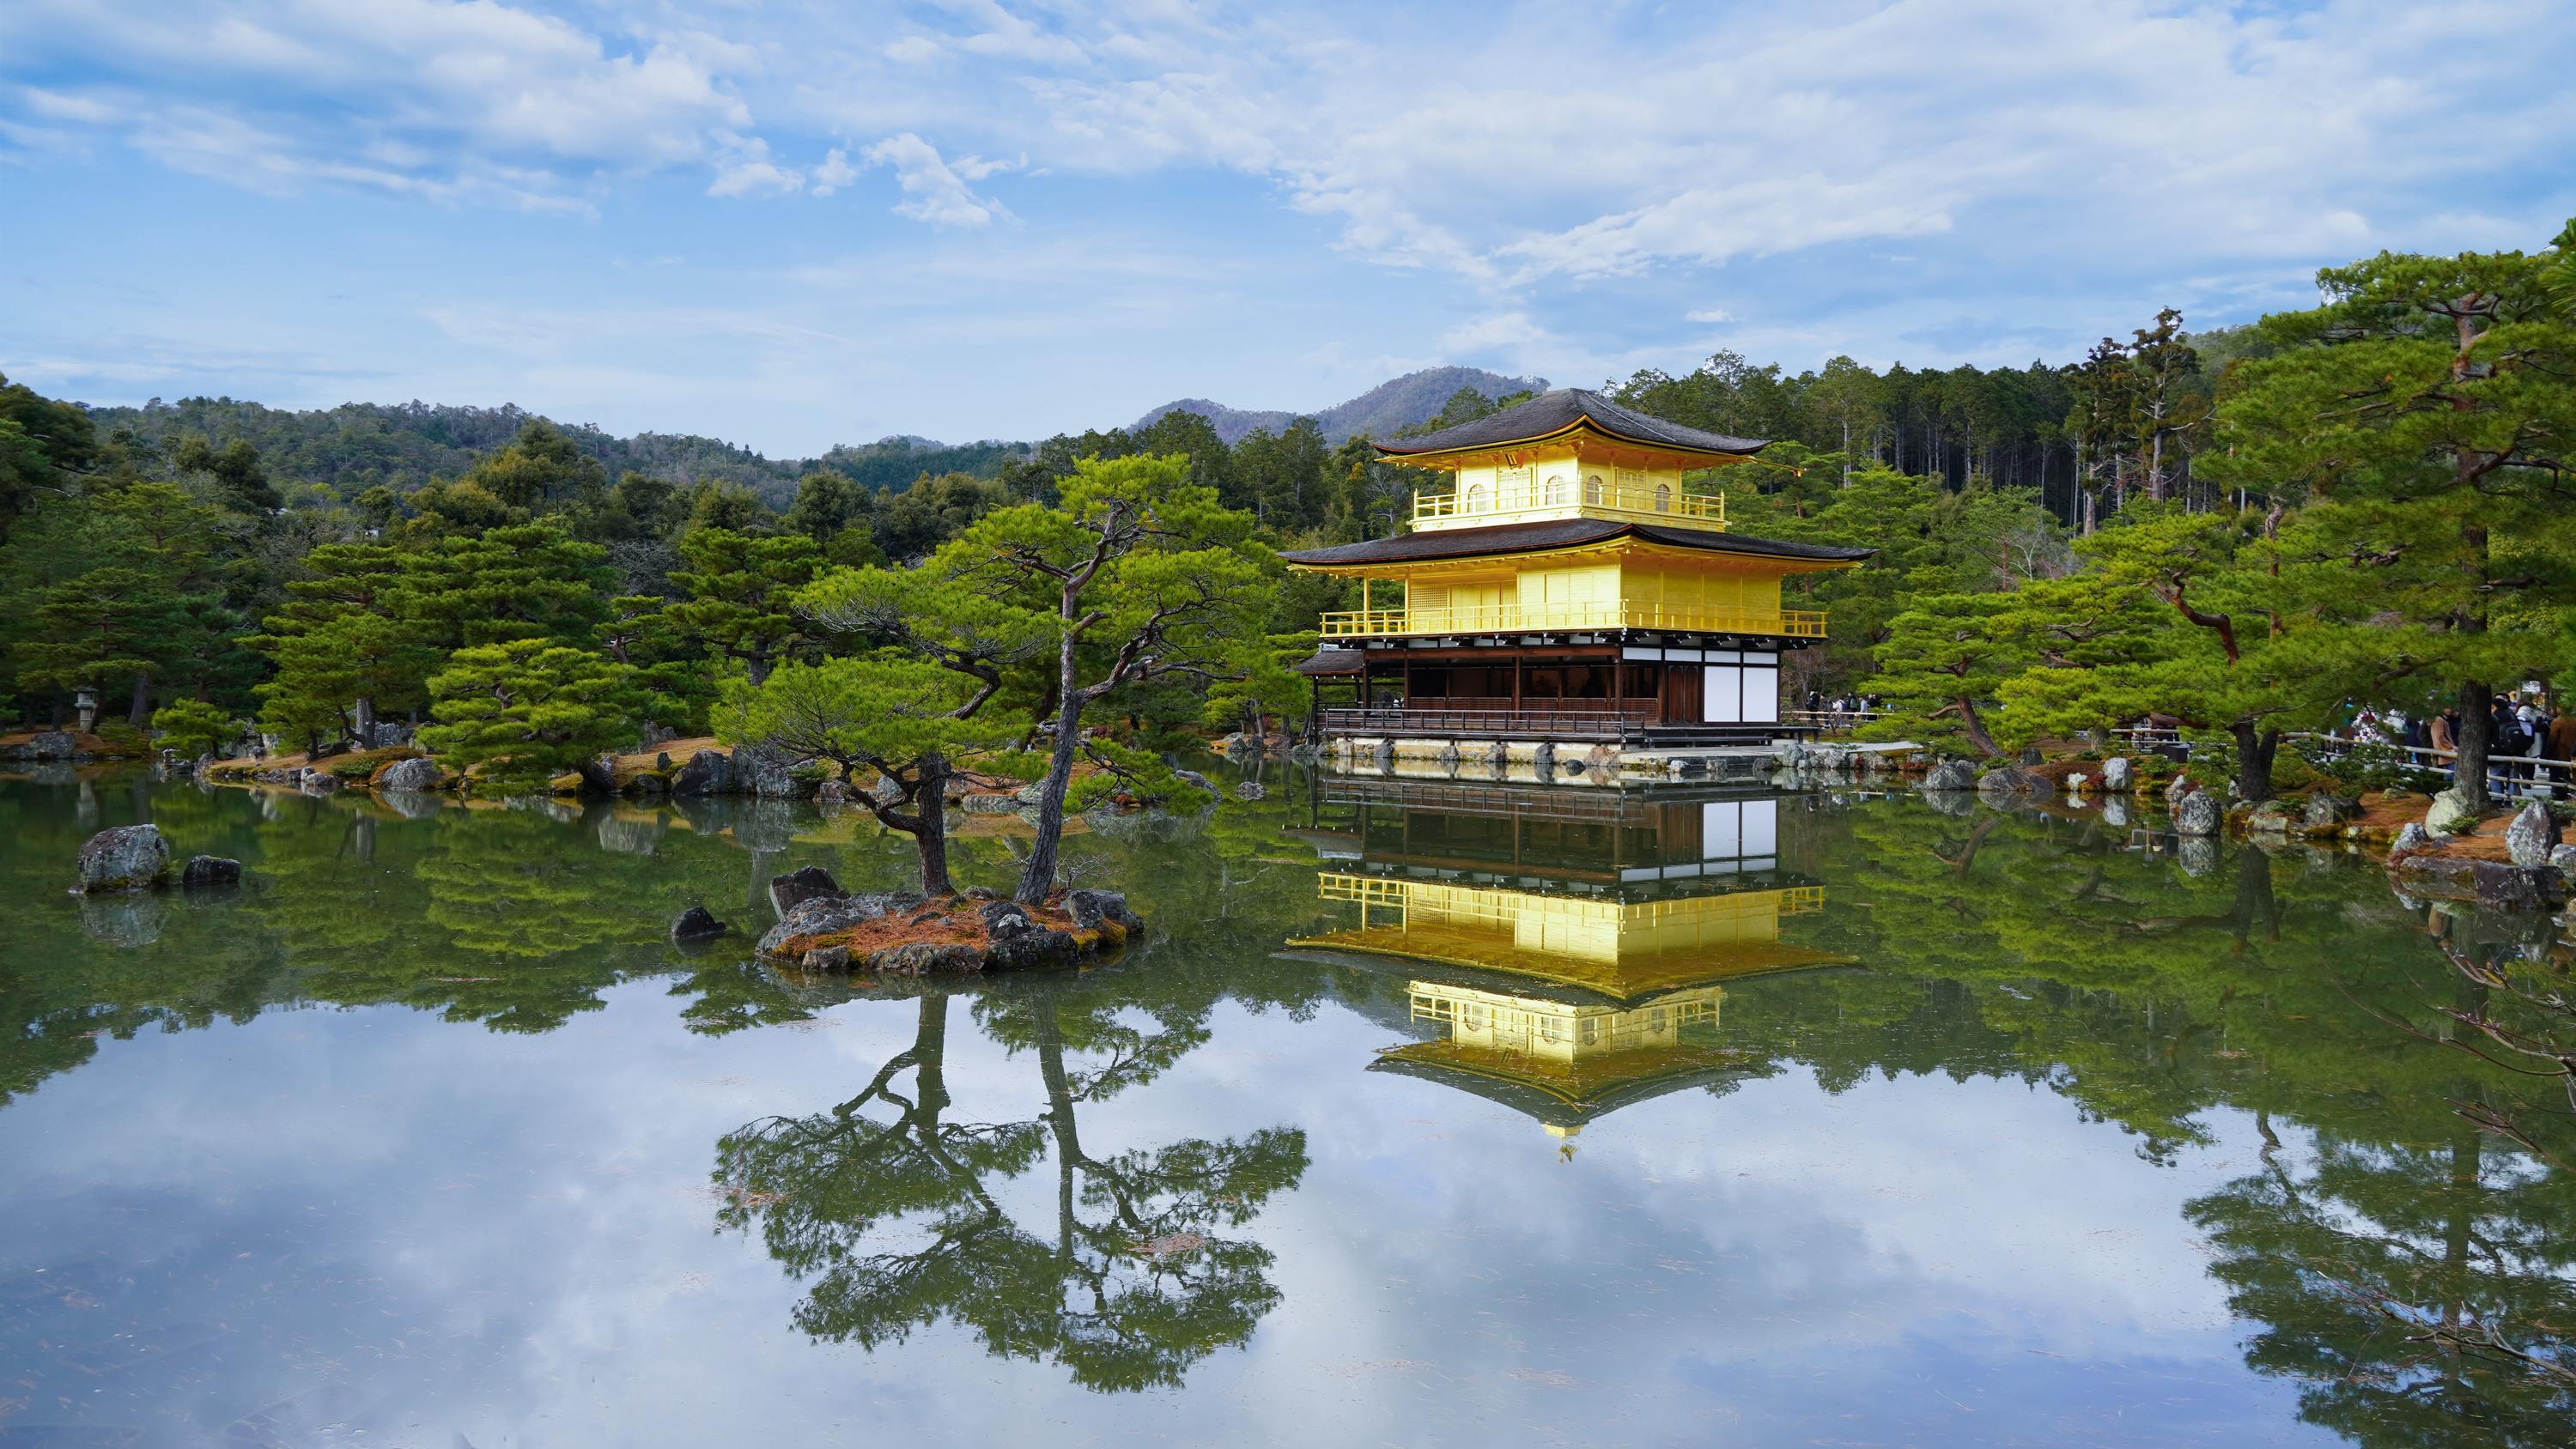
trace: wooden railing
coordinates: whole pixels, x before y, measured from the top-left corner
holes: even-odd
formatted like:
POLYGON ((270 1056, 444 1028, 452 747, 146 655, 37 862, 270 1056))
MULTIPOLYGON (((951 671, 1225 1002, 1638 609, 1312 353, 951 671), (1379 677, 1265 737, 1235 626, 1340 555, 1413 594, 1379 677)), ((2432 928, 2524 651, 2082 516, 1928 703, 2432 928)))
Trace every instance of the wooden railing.
POLYGON ((1864 725, 1889 716, 1885 711, 1820 709, 1816 710, 1784 710, 1781 715, 1784 722, 1811 728, 1820 734, 1848 733, 1864 725))
MULTIPOLYGON (((2506 797, 2536 792, 2539 787, 2550 786, 2560 795, 2576 787, 2576 761, 2519 755, 2505 756, 2489 754, 2486 775, 2491 794, 2506 797)), ((2306 745, 2302 752, 2313 759, 2336 760, 2358 747, 2385 750, 2401 756, 2418 768, 2441 774, 2456 774, 2457 751, 2399 744, 2383 740, 2367 742, 2329 733, 2290 732, 2282 738, 2306 745)))
POLYGON ((1534 699, 1516 703, 1508 700, 1430 701, 1391 706, 1323 710, 1323 724, 1327 733, 1350 734, 1505 735, 1542 735, 1553 738, 1616 739, 1655 722, 1657 701, 1561 700, 1534 699))
POLYGON ((1369 907, 1403 909, 1413 906, 1418 893, 1444 916, 1481 916, 1503 922, 1542 912, 1581 912, 1615 917, 1630 923, 1731 914, 1755 914, 1774 910, 1781 916, 1813 913, 1823 908, 1824 888, 1819 885, 1793 886, 1646 902, 1595 901, 1543 896, 1544 906, 1531 899, 1541 894, 1445 882, 1426 882, 1341 872, 1324 872, 1318 877, 1321 900, 1355 902, 1369 907))
POLYGON ((1371 609, 1326 613, 1319 629, 1324 637, 1378 637, 1617 629, 1650 629, 1673 632, 1748 634, 1820 639, 1825 636, 1826 615, 1819 611, 1747 612, 1609 600, 1554 603, 1371 609))
POLYGON ((1607 482, 1592 484, 1566 477, 1552 486, 1543 478, 1498 488, 1486 487, 1415 496, 1413 510, 1414 522, 1453 522, 1469 518, 1506 521, 1523 514, 1554 511, 1580 505, 1588 509, 1672 520, 1723 531, 1727 527, 1724 495, 1691 495, 1669 484, 1620 485, 1607 482))

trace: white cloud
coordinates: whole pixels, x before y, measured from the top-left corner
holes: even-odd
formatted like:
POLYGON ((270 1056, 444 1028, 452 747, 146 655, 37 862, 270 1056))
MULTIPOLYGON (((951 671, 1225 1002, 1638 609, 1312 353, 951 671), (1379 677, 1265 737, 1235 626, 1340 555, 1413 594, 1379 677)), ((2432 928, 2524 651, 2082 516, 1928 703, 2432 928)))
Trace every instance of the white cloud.
POLYGON ((1721 324, 1735 320, 1732 313, 1724 309, 1703 309, 1685 313, 1685 321, 1704 324, 1721 324))
MULTIPOLYGON (((899 214, 936 225, 980 228, 1011 214, 998 202, 973 192, 957 168, 944 161, 936 148, 913 133, 907 132, 877 142, 863 156, 872 165, 891 165, 906 198, 893 208, 899 214)), ((962 158, 969 167, 983 165, 974 157, 962 158)), ((972 172, 978 177, 991 173, 988 168, 972 172)))
POLYGON ((860 170, 849 163, 842 148, 835 147, 829 150, 824 161, 812 171, 813 195, 828 196, 855 180, 860 170))
POLYGON ((710 196, 775 196, 792 194, 804 188, 804 176, 793 169, 781 167, 770 157, 767 143, 758 137, 738 137, 728 132, 718 135, 723 151, 715 180, 706 188, 710 196))
POLYGON ((1498 354, 1518 359, 1556 344, 1559 339, 1531 319, 1526 312, 1513 311, 1479 317, 1452 327, 1442 337, 1441 346, 1448 354, 1460 356, 1498 354))
POLYGON ((122 133, 132 144, 177 166, 271 192, 317 180, 356 182, 436 197, 521 196, 576 190, 600 167, 618 173, 711 161, 719 167, 716 195, 777 188, 785 171, 766 174, 734 152, 727 134, 749 132, 752 115, 733 85, 759 68, 757 49, 697 31, 618 37, 495 0, 342 0, 238 5, 142 4, 107 13, 66 0, 31 0, 0 26, 0 50, 111 82, 79 91, 23 88, 5 97, 26 113, 122 133), (530 185, 491 187, 482 180, 510 170, 530 185), (227 167, 209 158, 229 155, 245 163, 227 167), (115 105, 110 96, 149 98, 115 105))

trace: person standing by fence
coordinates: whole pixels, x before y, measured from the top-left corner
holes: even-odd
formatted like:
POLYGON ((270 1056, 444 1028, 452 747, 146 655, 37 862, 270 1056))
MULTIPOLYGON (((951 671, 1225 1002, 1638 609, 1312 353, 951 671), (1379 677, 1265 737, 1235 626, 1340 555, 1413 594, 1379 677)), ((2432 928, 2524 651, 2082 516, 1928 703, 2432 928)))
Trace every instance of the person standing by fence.
POLYGON ((2576 785, 2576 767, 2564 762, 2576 761, 2576 711, 2562 710, 2549 723, 2546 730, 2544 756, 2561 763, 2553 768, 2557 781, 2562 786, 2576 785))

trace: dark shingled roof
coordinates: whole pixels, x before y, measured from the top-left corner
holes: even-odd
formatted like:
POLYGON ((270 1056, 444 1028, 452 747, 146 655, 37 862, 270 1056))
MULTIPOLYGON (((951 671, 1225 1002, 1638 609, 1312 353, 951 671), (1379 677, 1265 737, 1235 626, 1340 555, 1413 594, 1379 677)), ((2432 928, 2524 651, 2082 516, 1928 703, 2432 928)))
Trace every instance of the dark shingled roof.
POLYGON ((1486 417, 1429 434, 1373 444, 1380 453, 1397 456, 1503 446, 1551 436, 1585 419, 1604 433, 1631 442, 1703 452, 1750 455, 1768 446, 1768 441, 1718 435, 1662 420, 1619 405, 1596 391, 1558 388, 1486 417))
POLYGON ((1280 556, 1290 563, 1326 566, 1422 561, 1470 556, 1518 554, 1602 542, 1626 536, 1654 543, 1713 552, 1818 561, 1855 562, 1872 557, 1877 550, 1771 540, 1694 528, 1682 528, 1611 519, 1577 518, 1423 532, 1320 549, 1285 552, 1280 556))
POLYGON ((1310 676, 1334 676, 1360 673, 1365 665, 1365 655, 1359 650, 1328 646, 1320 648, 1313 656, 1292 666, 1293 671, 1310 676))

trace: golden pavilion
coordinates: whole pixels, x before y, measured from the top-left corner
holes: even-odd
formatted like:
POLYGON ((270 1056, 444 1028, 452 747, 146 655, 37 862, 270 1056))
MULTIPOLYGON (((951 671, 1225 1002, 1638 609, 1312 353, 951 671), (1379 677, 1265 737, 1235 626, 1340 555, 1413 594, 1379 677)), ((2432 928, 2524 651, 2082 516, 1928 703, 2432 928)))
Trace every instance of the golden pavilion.
POLYGON ((1686 492, 1684 475, 1747 462, 1768 443, 1708 433, 1635 412, 1595 392, 1565 388, 1432 435, 1375 445, 1385 461, 1449 473, 1446 490, 1416 494, 1412 530, 1401 536, 1284 554, 1290 566, 1359 580, 1361 608, 1323 616, 1323 646, 1300 672, 1350 690, 1349 704, 1322 712, 1324 734, 1336 739, 1479 740, 1655 746, 1764 745, 1783 734, 1779 678, 1782 655, 1824 638, 1823 614, 1782 607, 1783 578, 1856 566, 1874 550, 1759 539, 1729 531, 1723 496, 1686 492))
POLYGON ((1718 1036, 1727 987, 1755 977, 1848 965, 1848 959, 1783 939, 1783 922, 1822 908, 1823 887, 1780 865, 1776 798, 1712 792, 1628 794, 1497 784, 1460 788, 1358 778, 1324 786, 1332 826, 1304 833, 1334 866, 1322 876, 1321 895, 1347 912, 1347 925, 1288 943, 1295 951, 1405 976, 1408 1016, 1434 1035, 1383 1051, 1372 1068, 1435 1080, 1513 1107, 1565 1138, 1612 1110, 1675 1091, 1736 1077, 1740 1064, 1718 1036))

